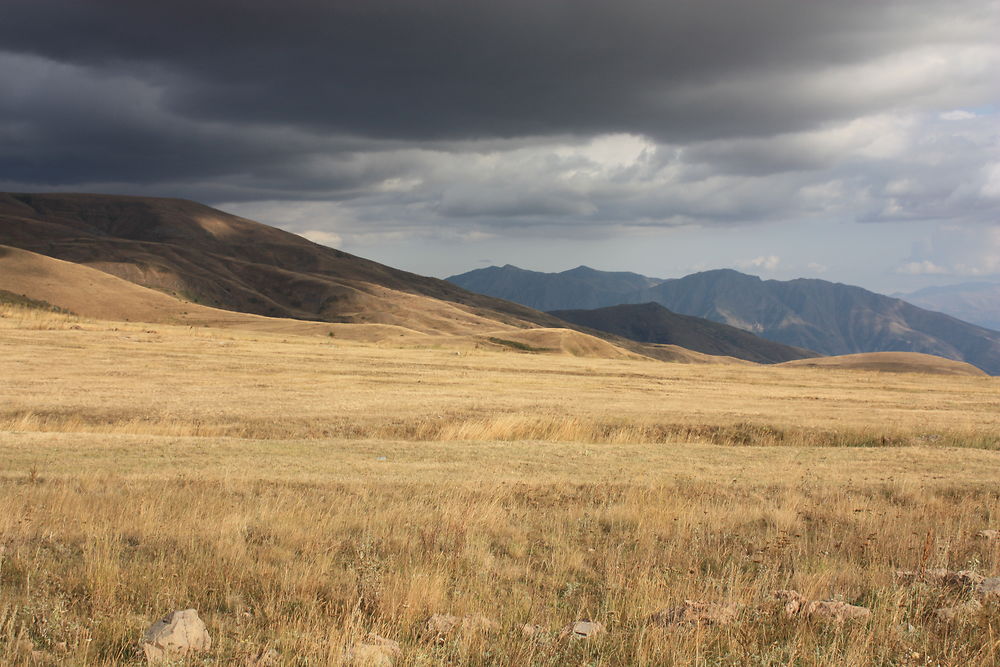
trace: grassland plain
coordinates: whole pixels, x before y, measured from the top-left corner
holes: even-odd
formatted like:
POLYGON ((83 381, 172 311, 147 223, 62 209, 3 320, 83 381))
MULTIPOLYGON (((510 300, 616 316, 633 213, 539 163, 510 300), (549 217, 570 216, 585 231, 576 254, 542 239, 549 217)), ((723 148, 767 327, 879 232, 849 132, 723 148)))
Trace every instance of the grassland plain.
POLYGON ((1000 575, 1000 543, 975 538, 979 530, 1000 528, 1000 386, 997 379, 739 365, 685 365, 634 359, 598 359, 482 349, 425 349, 220 329, 101 322, 9 305, 0 312, 0 664, 140 665, 137 641, 150 622, 171 609, 198 608, 215 642, 204 664, 251 664, 272 647, 286 665, 337 665, 348 645, 372 631, 402 643, 404 665, 861 664, 896 665, 1000 665, 1000 613, 988 604, 961 623, 936 622, 933 611, 969 598, 969 592, 895 582, 894 570, 944 567, 1000 575), (840 625, 785 617, 771 593, 790 587, 812 598, 836 598, 871 608, 871 620, 840 625), (687 599, 739 604, 738 620, 722 627, 664 627, 649 623, 648 615, 687 599), (483 614, 500 623, 501 631, 432 641, 420 631, 431 613, 483 614), (609 632, 595 641, 559 642, 557 629, 581 617, 601 621, 609 632), (524 639, 524 623, 551 629, 551 642, 524 639))

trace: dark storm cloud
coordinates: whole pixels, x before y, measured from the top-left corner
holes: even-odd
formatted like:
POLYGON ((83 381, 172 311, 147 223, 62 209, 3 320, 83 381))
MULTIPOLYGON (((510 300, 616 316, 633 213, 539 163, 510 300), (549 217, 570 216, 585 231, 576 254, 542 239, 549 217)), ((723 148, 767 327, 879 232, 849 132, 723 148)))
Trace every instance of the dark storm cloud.
POLYGON ((634 132, 672 141, 797 130, 860 112, 880 103, 878 96, 842 90, 836 100, 801 97, 786 87, 809 78, 814 68, 870 61, 916 44, 966 39, 968 26, 953 17, 975 20, 979 3, 958 1, 939 11, 940 2, 908 0, 904 2, 768 0, 648 1, 564 0, 495 2, 384 0, 342 2, 178 1, 156 3, 97 0, 6 0, 0 28, 0 45, 9 50, 138 76, 160 85, 163 105, 184 117, 296 126, 329 133, 410 139, 504 137, 574 133, 634 132))
POLYGON ((4 0, 0 28, 0 189, 67 188, 187 196, 211 203, 274 200, 335 202, 337 215, 360 226, 459 225, 487 228, 549 224, 554 228, 754 221, 820 214, 876 220, 925 215, 990 216, 997 210, 988 156, 994 154, 995 116, 939 123, 938 112, 997 102, 997 4, 988 0, 835 0, 682 0, 564 0, 481 2, 462 0, 241 1, 4 0), (926 158, 944 144, 954 148, 935 162, 926 158), (951 127, 972 127, 957 140, 951 127), (933 198, 920 194, 933 183, 933 198))

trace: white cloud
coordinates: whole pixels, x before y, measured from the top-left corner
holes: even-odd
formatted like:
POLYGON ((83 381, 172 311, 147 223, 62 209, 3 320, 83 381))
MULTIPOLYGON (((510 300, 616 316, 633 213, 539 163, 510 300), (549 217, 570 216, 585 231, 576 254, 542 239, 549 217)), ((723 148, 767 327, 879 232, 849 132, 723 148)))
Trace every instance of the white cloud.
POLYGON ((814 273, 821 274, 827 272, 829 269, 829 267, 820 263, 815 262, 811 262, 807 264, 806 268, 810 271, 814 273))
POLYGON ((949 270, 934 263, 928 260, 916 261, 905 263, 896 268, 896 272, 901 274, 912 275, 945 275, 950 273, 949 270))
POLYGON ((759 256, 753 259, 737 260, 735 263, 738 267, 746 269, 754 268, 772 271, 776 269, 780 263, 780 257, 772 254, 767 256, 759 256))
POLYGON ((982 195, 986 197, 1000 199, 1000 162, 994 163, 983 168, 984 178, 984 183, 981 190, 982 195))
POLYGON ((969 111, 959 109, 941 113, 939 117, 944 120, 952 121, 969 120, 977 117, 977 114, 969 111))
POLYGON ((332 247, 337 247, 343 244, 343 238, 338 234, 327 231, 319 230, 307 230, 299 233, 299 235, 315 243, 332 247))

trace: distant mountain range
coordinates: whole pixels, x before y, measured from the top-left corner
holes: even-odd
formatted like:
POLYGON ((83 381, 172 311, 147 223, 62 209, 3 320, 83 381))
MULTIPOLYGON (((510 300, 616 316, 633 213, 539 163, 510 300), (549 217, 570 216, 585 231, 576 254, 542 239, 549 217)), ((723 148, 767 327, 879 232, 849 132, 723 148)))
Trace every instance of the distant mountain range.
POLYGON ((896 298, 880 295, 858 287, 812 279, 784 281, 765 280, 728 269, 701 272, 678 279, 660 280, 630 273, 607 273, 584 267, 553 274, 528 271, 509 265, 476 270, 447 279, 455 284, 488 295, 516 301, 530 307, 549 310, 591 309, 623 304, 655 302, 678 314, 699 317, 743 329, 769 340, 830 355, 886 351, 906 351, 930 354, 967 362, 995 375, 1000 374, 1000 333, 947 315, 921 308, 896 298))
POLYGON ((942 312, 962 320, 991 329, 1000 330, 1000 283, 974 282, 946 286, 926 288, 912 293, 893 295, 926 309, 942 312))

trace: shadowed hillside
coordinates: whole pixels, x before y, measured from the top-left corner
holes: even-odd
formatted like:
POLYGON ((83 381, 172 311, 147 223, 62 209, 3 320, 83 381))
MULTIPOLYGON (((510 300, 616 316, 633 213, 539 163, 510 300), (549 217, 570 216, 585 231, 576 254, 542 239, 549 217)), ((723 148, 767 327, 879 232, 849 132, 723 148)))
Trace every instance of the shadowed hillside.
POLYGON ((614 306, 591 310, 568 310, 552 311, 553 315, 570 322, 619 335, 640 342, 672 344, 707 354, 731 356, 760 363, 775 363, 818 356, 810 351, 781 344, 761 338, 738 328, 695 317, 676 314, 656 303, 614 306))
POLYGON ((444 346, 492 345, 490 338, 516 342, 525 349, 582 356, 626 357, 636 354, 660 360, 693 363, 727 363, 735 360, 704 355, 670 345, 644 344, 566 322, 515 303, 468 292, 445 281, 405 272, 311 242, 293 234, 185 200, 77 194, 0 194, 0 287, 19 298, 40 299, 88 317, 217 326, 257 330, 325 334, 370 341, 392 339, 401 345, 430 344, 430 337, 444 346))
POLYGON ((290 233, 185 200, 77 194, 0 194, 0 243, 92 267, 136 283, 212 307, 276 317, 341 322, 393 324, 436 332, 459 332, 504 324, 515 326, 560 326, 554 318, 512 303, 467 292, 444 281, 408 273, 317 244, 290 233), (414 326, 414 320, 431 318, 439 320, 425 327, 414 326), (406 296, 430 297, 437 302, 416 301, 406 296), (444 301, 449 312, 433 317, 444 301))

